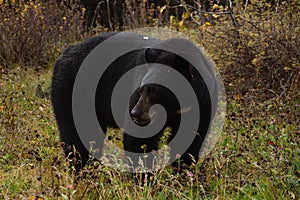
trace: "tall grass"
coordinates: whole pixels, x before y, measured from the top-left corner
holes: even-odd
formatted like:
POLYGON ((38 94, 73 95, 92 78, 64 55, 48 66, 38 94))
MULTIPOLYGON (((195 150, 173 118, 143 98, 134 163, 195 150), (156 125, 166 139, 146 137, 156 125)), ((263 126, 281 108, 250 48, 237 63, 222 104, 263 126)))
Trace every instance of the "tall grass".
MULTIPOLYGON (((58 6, 54 2, 26 1, 11 5, 0 1, 0 121, 0 199, 177 199, 299 199, 300 195, 300 151, 299 140, 300 112, 299 89, 300 83, 299 33, 299 15, 300 5, 295 1, 280 1, 273 5, 266 1, 253 1, 246 5, 237 0, 232 10, 238 25, 234 24, 229 14, 197 13, 199 9, 187 9, 185 13, 193 14, 193 18, 185 16, 181 19, 170 17, 167 23, 151 18, 152 14, 147 13, 140 19, 133 21, 134 9, 144 5, 136 5, 134 1, 126 1, 130 15, 125 13, 128 27, 140 27, 151 23, 155 26, 161 25, 188 34, 206 48, 208 52, 215 62, 224 80, 228 99, 227 116, 224 129, 216 146, 209 155, 181 174, 176 173, 169 167, 144 176, 140 174, 132 175, 115 170, 98 163, 87 167, 77 178, 68 166, 70 161, 64 158, 49 98, 49 88, 52 70, 43 66, 51 66, 66 45, 83 37, 81 15, 58 6)), ((230 8, 216 4, 215 11, 226 12, 230 8)), ((119 145, 120 140, 111 141, 119 145)), ((113 129, 110 135, 116 135, 113 129)), ((100 28, 94 32, 104 30, 100 28)))

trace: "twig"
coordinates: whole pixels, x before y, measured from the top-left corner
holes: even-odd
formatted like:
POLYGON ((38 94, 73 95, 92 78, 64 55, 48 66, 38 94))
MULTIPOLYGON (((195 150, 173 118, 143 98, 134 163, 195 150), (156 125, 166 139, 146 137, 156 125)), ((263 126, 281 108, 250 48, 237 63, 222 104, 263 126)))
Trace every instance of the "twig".
POLYGON ((244 15, 245 15, 247 8, 248 4, 248 0, 246 0, 245 7, 243 14, 244 15))
MULTIPOLYGON (((237 21, 236 22, 236 17, 234 16, 232 4, 231 0, 228 0, 229 7, 229 11, 223 12, 213 12, 203 11, 199 9, 197 9, 190 5, 186 4, 182 5, 181 3, 180 6, 183 6, 185 9, 190 8, 201 13, 202 14, 214 14, 218 15, 225 14, 231 15, 230 16, 235 27, 238 27, 239 25, 237 21)), ((198 21, 197 23, 196 20, 192 17, 191 17, 196 24, 201 25, 198 21)), ((175 1, 178 2, 180 1, 175 1)), ((200 7, 199 4, 198 6, 200 7)))
POLYGON ((285 85, 282 84, 283 79, 280 80, 280 87, 284 89, 283 90, 281 94, 279 96, 280 99, 288 89, 287 87, 288 83, 291 79, 293 75, 293 72, 292 72, 289 77, 288 80, 287 80, 285 85))
MULTIPOLYGON (((99 12, 100 6, 103 2, 102 1, 98 1, 100 2, 98 3, 94 12, 94 14, 91 25, 93 26, 94 22, 95 22, 97 13, 99 12)), ((90 34, 92 29, 90 26, 90 34)), ((88 26, 87 28, 89 28, 88 26)))
POLYGON ((229 10, 230 14, 229 14, 232 20, 235 27, 238 27, 239 26, 238 22, 237 22, 235 17, 233 13, 232 4, 231 0, 228 0, 229 6, 229 10))
POLYGON ((109 25, 111 30, 113 30, 111 19, 110 7, 109 0, 106 0, 107 7, 108 17, 109 25))
MULTIPOLYGON (((226 39, 226 38, 221 36, 217 36, 217 35, 207 30, 205 30, 208 34, 212 35, 212 36, 224 39, 226 39)), ((197 21, 192 15, 191 13, 190 16, 194 23, 195 23, 200 26, 202 26, 202 24, 197 21)))

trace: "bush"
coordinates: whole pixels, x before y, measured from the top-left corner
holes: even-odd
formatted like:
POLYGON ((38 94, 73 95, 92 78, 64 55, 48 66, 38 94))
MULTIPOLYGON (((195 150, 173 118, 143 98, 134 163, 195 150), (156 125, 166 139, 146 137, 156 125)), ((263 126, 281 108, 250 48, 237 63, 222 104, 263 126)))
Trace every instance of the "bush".
MULTIPOLYGON (((223 76, 227 89, 228 95, 237 95, 240 97, 247 96, 257 100, 262 100, 285 97, 290 98, 295 98, 299 89, 300 65, 300 42, 299 38, 300 30, 300 16, 297 14, 300 10, 300 5, 295 1, 280 1, 273 4, 267 1, 251 1, 251 3, 241 5, 235 4, 232 10, 237 24, 232 23, 232 19, 229 14, 221 15, 215 15, 214 26, 203 24, 205 25, 199 26, 200 31, 199 39, 210 53, 217 64, 223 76)), ((225 11, 229 8, 224 7, 225 11)))
POLYGON ((45 2, 39 1, 21 1, 16 2, 10 1, 2 3, 0 10, 0 30, 1 34, 0 39, 0 65, 7 67, 11 67, 15 65, 26 66, 44 66, 55 59, 62 48, 66 46, 66 44, 79 39, 81 31, 81 16, 73 11, 64 6, 60 6, 54 1, 49 1, 45 2))
MULTIPOLYGON (((299 5, 284 3, 270 11, 265 11, 261 14, 258 10, 256 13, 257 17, 250 16, 240 17, 241 28, 239 29, 240 35, 239 42, 237 48, 235 48, 235 61, 248 68, 252 68, 252 75, 256 84, 256 88, 264 89, 263 93, 276 97, 282 97, 288 89, 295 89, 295 81, 299 76, 300 58, 299 45, 300 47, 299 34, 300 33, 299 24, 300 17, 295 13, 299 13, 299 5)), ((252 7, 252 12, 256 9, 253 5, 252 7)))

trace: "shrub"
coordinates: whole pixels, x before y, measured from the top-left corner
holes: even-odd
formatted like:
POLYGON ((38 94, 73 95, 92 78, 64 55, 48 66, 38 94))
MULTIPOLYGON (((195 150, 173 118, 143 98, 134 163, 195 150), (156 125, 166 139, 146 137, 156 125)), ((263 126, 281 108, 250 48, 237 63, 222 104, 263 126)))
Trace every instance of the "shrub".
MULTIPOLYGON (((206 48, 212 56, 223 76, 227 90, 229 96, 233 94, 241 97, 245 95, 255 97, 251 100, 262 100, 285 97, 290 98, 295 98, 299 89, 300 65, 300 55, 299 50, 300 42, 299 37, 300 31, 299 27, 300 17, 298 14, 300 10, 300 5, 295 1, 279 1, 273 4, 266 0, 264 1, 251 1, 251 4, 234 4, 232 11, 237 24, 232 23, 232 18, 227 14, 222 15, 210 14, 203 14, 208 17, 211 15, 215 16, 214 25, 207 24, 198 27, 199 32, 198 39, 206 48)), ((227 11, 228 7, 223 7, 227 11)))
POLYGON ((17 2, 12 1, 2 2, 0 10, 0 30, 1 34, 0 39, 0 65, 7 67, 11 67, 15 65, 26 66, 45 66, 49 61, 53 61, 61 50, 66 44, 78 39, 81 32, 81 16, 73 11, 64 6, 60 6, 54 1, 49 1, 45 2, 39 1, 31 1, 21 0, 17 2))

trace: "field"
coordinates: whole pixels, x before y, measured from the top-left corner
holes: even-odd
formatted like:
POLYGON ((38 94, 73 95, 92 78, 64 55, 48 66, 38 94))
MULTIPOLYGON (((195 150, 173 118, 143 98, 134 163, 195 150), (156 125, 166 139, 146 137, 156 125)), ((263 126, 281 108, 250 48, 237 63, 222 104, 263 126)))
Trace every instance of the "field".
MULTIPOLYGON (((49 94, 54 61, 66 45, 80 39, 75 36, 51 46, 51 52, 46 52, 47 59, 35 61, 34 54, 29 60, 25 50, 21 56, 11 49, 8 55, 13 39, 6 36, 7 42, 0 45, 4 49, 0 51, 0 195, 0 199, 178 199, 300 199, 300 87, 299 26, 299 6, 296 2, 292 7, 280 7, 278 12, 266 14, 264 23, 252 24, 246 20, 239 19, 242 27, 233 29, 230 20, 224 18, 213 27, 208 23, 196 29, 179 23, 179 29, 199 41, 206 49, 215 62, 223 78, 227 94, 227 110, 225 124, 216 145, 208 155, 182 174, 174 173, 171 166, 147 175, 137 174, 133 175, 114 170, 99 163, 95 163, 82 171, 79 175, 75 176, 74 171, 68 167, 70 161, 64 158, 56 123, 54 118, 49 94), (235 38, 238 29, 239 39, 235 38), (2 61, 6 56, 7 62, 2 61), (7 59, 11 55, 12 60, 7 59)), ((41 38, 41 44, 48 40, 49 35, 45 38, 41 38)), ((252 7, 248 8, 249 14, 242 17, 250 17, 252 7)), ((13 27, 5 27, 13 32, 13 27)), ((174 28, 173 23, 168 28, 174 28)), ((117 142, 113 136, 112 142, 117 142)), ((110 132, 114 135, 115 129, 110 132)))

